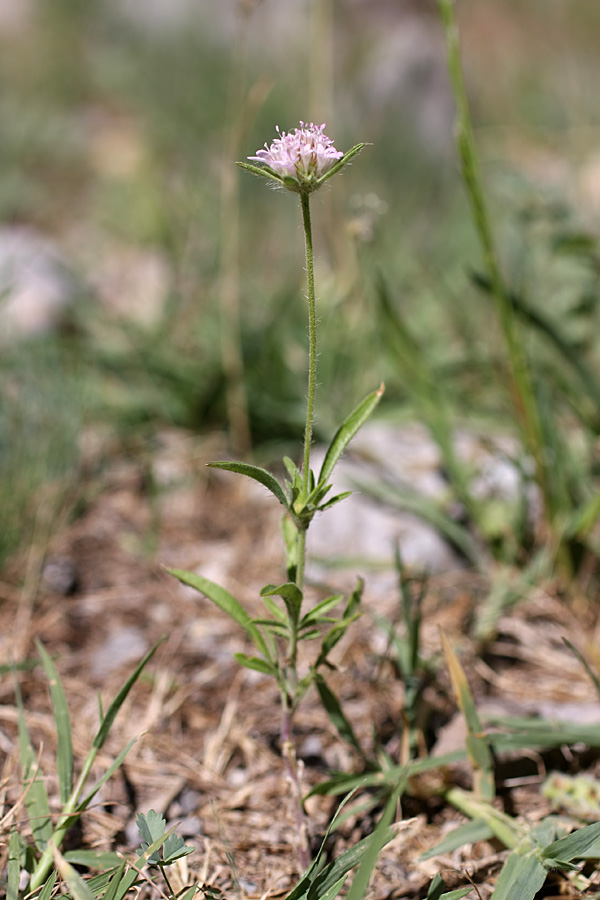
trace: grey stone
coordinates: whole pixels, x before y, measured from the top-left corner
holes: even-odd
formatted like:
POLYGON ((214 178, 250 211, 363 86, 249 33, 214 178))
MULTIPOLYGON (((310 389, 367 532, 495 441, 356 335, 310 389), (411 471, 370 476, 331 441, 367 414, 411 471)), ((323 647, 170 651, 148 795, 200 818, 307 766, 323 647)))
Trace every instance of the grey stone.
POLYGON ((13 341, 36 337, 50 333, 58 327, 74 297, 75 283, 63 258, 53 243, 31 229, 20 227, 5 227, 0 230, 0 343, 5 345, 13 341))

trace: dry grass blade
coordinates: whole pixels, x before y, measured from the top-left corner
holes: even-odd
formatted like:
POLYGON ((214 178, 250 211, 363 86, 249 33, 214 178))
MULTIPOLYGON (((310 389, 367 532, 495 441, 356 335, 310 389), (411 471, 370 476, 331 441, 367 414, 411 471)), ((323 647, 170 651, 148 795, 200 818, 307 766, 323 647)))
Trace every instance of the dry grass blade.
POLYGON ((440 633, 443 650, 448 666, 453 687, 457 702, 465 718, 467 729, 466 747, 468 756, 472 769, 474 794, 477 798, 489 801, 495 797, 495 783, 493 767, 493 761, 487 738, 483 730, 470 688, 461 665, 449 641, 440 628, 440 633))

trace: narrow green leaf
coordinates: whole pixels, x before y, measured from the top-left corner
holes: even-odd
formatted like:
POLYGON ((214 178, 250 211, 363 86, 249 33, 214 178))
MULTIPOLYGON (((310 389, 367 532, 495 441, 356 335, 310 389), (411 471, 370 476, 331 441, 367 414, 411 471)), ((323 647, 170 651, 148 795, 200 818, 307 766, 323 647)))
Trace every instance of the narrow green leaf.
POLYGON ((101 851, 77 849, 64 852, 63 855, 66 860, 74 865, 85 866, 92 869, 108 869, 120 866, 122 861, 117 853, 109 851, 101 851))
POLYGON ((137 738, 133 738, 128 743, 124 749, 120 752, 113 762, 96 783, 88 794, 77 804, 77 811, 81 812, 85 810, 95 795, 121 765, 132 747, 137 742, 137 738))
POLYGON ((315 674, 315 682, 320 699, 323 707, 340 736, 358 752, 362 759, 366 756, 356 736, 350 723, 343 712, 340 702, 321 675, 315 674))
POLYGON ((258 482, 268 489, 287 510, 288 508, 288 501, 282 488, 279 482, 271 473, 264 469, 247 463, 235 461, 216 461, 208 463, 208 466, 244 475, 258 482))
POLYGON ((20 858, 21 840, 18 832, 15 826, 13 825, 10 832, 8 851, 7 881, 6 884, 6 900, 18 900, 19 892, 20 870, 20 858))
POLYGON ((115 900, 116 895, 125 871, 126 865, 127 865, 126 860, 120 860, 120 864, 114 871, 111 876, 107 887, 103 896, 102 900, 115 900))
POLYGON ((260 593, 263 598, 269 596, 280 596, 283 600, 286 606, 291 621, 297 626, 300 614, 303 597, 302 592, 294 582, 288 582, 278 586, 268 585, 263 588, 260 593))
POLYGON ((443 893, 440 898, 440 900, 460 900, 473 892, 473 888, 469 886, 469 887, 460 888, 458 889, 443 893))
POLYGON ((43 775, 39 770, 39 764, 35 757, 26 723, 20 692, 17 685, 19 745, 20 761, 23 785, 27 790, 25 802, 35 844, 39 851, 44 851, 52 835, 52 825, 48 795, 45 786, 43 775))
POLYGON ((460 900, 473 891, 472 886, 457 889, 447 892, 444 890, 446 886, 440 875, 436 875, 429 888, 426 900, 460 900))
POLYGON ((379 402, 384 391, 383 383, 378 390, 371 393, 357 406, 342 424, 335 434, 328 449, 320 471, 318 480, 320 484, 328 481, 336 464, 350 441, 373 412, 379 402))
POLYGON ((253 174, 267 178, 269 180, 274 180, 282 183, 282 177, 274 170, 267 166, 262 167, 255 166, 245 162, 237 161, 236 165, 243 169, 247 170, 253 174))
POLYGON ((524 854, 515 848, 509 855, 500 873, 491 900, 534 900, 536 894, 544 885, 548 872, 538 858, 534 850, 524 854))
POLYGON ((386 843, 388 843, 393 833, 389 827, 395 816, 398 803, 406 785, 407 775, 405 774, 398 782, 388 800, 382 815, 374 831, 368 840, 368 845, 347 896, 347 900, 363 900, 366 894, 371 877, 379 856, 386 843))
POLYGON ((52 847, 55 863, 62 877, 66 882, 70 890, 73 900, 96 900, 94 894, 73 866, 64 858, 56 847, 52 847))
POLYGON ((352 495, 352 491, 348 490, 350 491, 345 491, 331 498, 323 504, 318 507, 320 512, 326 510, 330 508, 344 499, 352 495))
MULTIPOLYGON (((53 893, 54 888, 58 875, 57 871, 54 869, 48 877, 45 882, 37 897, 37 900, 50 900, 53 893)), ((103 898, 103 900, 110 900, 110 898, 103 898)), ((7 900, 8 900, 8 893, 7 895, 7 900)))
POLYGON ((73 775, 74 763, 70 717, 65 693, 57 670, 51 658, 40 641, 36 639, 36 645, 48 680, 57 734, 57 768, 59 783, 60 801, 64 804, 68 801, 73 785, 73 775))
POLYGON ((450 853, 463 846, 492 838, 494 833, 484 818, 476 818, 468 822, 455 828, 433 847, 421 854, 420 859, 424 861, 439 855, 450 853))
POLYGON ((328 597, 316 604, 308 613, 304 615, 300 623, 300 629, 319 621, 320 621, 321 617, 331 609, 335 608, 340 603, 343 598, 343 594, 337 594, 328 597))
POLYGON ((301 484, 301 475, 299 470, 297 466, 293 460, 287 456, 283 456, 283 462, 288 473, 292 481, 292 485, 301 484))
POLYGON ((342 638, 352 623, 360 617, 361 613, 358 611, 352 615, 343 618, 326 633, 322 640, 321 651, 314 667, 316 669, 325 663, 329 654, 332 650, 342 638))
POLYGON ((492 757, 487 738, 483 730, 470 688, 463 669, 450 643, 441 628, 440 633, 443 648, 457 702, 465 718, 468 732, 466 746, 472 769, 474 791, 477 798, 484 800, 492 800, 495 795, 495 783, 492 757))
POLYGON ((165 569, 180 581, 202 593, 241 626, 265 658, 269 659, 270 655, 268 647, 262 634, 249 615, 236 598, 223 588, 211 581, 198 574, 178 569, 165 569))
MULTIPOLYGON (((193 885, 186 890, 183 894, 179 895, 178 900, 193 900, 194 896, 199 889, 198 885, 193 885)), ((104 897, 103 900, 107 900, 104 897)))
POLYGON ((582 828, 552 843, 543 850, 541 854, 544 860, 559 860, 570 861, 574 859, 580 858, 581 854, 585 854, 600 837, 600 821, 582 828))
POLYGON ((137 679, 164 639, 162 638, 157 643, 143 658, 110 705, 102 721, 99 729, 93 741, 93 747, 97 750, 101 748, 106 740, 116 716, 137 679))
POLYGON ((235 653, 234 657, 239 664, 249 669, 269 675, 275 675, 276 673, 272 664, 268 663, 266 660, 253 656, 248 656, 242 653, 235 653))

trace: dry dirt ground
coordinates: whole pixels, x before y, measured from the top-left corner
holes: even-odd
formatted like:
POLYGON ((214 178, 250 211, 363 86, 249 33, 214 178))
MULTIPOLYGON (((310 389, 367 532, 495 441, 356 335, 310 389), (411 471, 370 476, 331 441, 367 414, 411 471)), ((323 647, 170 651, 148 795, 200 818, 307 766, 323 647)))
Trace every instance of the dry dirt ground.
MULTIPOLYGON (((131 737, 139 736, 122 769, 103 789, 70 845, 120 849, 131 856, 138 841, 135 812, 160 811, 197 850, 187 859, 188 875, 232 898, 283 897, 297 877, 292 805, 278 746, 279 708, 276 687, 261 674, 239 670, 233 652, 248 649, 240 631, 205 598, 181 586, 162 567, 192 568, 223 584, 252 611, 259 611, 258 593, 263 584, 283 579, 279 539, 279 509, 269 495, 248 490, 244 478, 203 468, 205 460, 221 456, 218 439, 200 440, 172 431, 159 436, 153 449, 96 447, 84 463, 85 489, 79 490, 77 514, 54 527, 48 541, 38 533, 28 548, 12 560, 0 577, 0 650, 3 662, 37 659, 34 641, 39 638, 56 661, 71 709, 76 759, 83 761, 97 726, 97 692, 107 705, 141 657, 159 638, 165 638, 120 714, 94 769, 99 775, 131 737)), ((593 661, 597 611, 583 602, 575 609, 557 597, 552 585, 538 586, 515 611, 501 620, 493 642, 481 649, 468 636, 474 613, 490 587, 484 578, 464 570, 430 577, 426 599, 422 654, 438 663, 424 697, 429 714, 426 739, 434 750, 463 747, 461 725, 441 655, 438 629, 441 625, 460 655, 478 703, 509 712, 569 713, 568 718, 598 720, 597 698, 586 674, 561 639, 567 637, 593 661)), ((403 686, 375 615, 399 620, 398 592, 371 597, 367 574, 364 616, 335 651, 336 670, 330 678, 366 751, 375 754, 378 743, 396 760, 401 752, 403 686)), ((424 863, 419 856, 462 818, 439 798, 417 790, 403 797, 396 837, 383 851, 369 897, 424 898, 432 876, 440 870, 450 888, 473 880, 487 898, 503 858, 500 845, 485 843, 424 863)), ((498 767, 499 798, 510 813, 538 819, 550 810, 539 789, 547 767, 596 772, 596 754, 578 746, 548 754, 528 753, 498 767)), ((360 759, 341 741, 311 692, 296 720, 296 744, 307 791, 333 771, 360 772, 360 759)), ((21 688, 34 745, 39 748, 50 794, 58 804, 54 771, 55 735, 46 682, 41 665, 21 673, 21 688)), ((4 813, 20 796, 13 678, 0 681, 0 751, 4 813)), ((328 853, 335 854, 370 832, 379 809, 353 815, 329 842, 328 853)), ((318 847, 338 800, 315 796, 307 801, 313 847, 318 847)), ((445 773, 446 779, 469 787, 468 769, 461 764, 445 773)), ((313 587, 312 597, 322 596, 323 587, 313 587)), ((556 883, 545 896, 560 892, 556 883)))

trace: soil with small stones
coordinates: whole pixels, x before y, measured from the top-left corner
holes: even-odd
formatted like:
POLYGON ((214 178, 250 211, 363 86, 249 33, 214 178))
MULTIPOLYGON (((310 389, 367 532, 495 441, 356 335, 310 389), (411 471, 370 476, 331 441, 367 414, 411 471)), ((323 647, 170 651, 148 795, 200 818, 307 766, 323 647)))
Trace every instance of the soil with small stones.
MULTIPOLYGON (((56 662, 70 705, 76 763, 84 760, 98 725, 98 692, 106 708, 144 653, 162 639, 148 667, 134 687, 96 761, 93 774, 100 775, 129 740, 138 738, 121 769, 102 789, 66 846, 120 850, 131 858, 139 841, 134 816, 152 808, 161 813, 196 850, 172 875, 176 887, 194 880, 229 898, 283 897, 297 881, 298 870, 292 799, 279 750, 280 708, 275 684, 262 674, 239 669, 233 654, 249 650, 241 630, 207 600, 174 579, 164 567, 195 570, 228 588, 253 615, 262 611, 258 592, 265 583, 283 581, 279 510, 273 498, 237 476, 205 469, 204 461, 223 455, 217 438, 200 440, 174 430, 159 435, 151 450, 92 442, 78 494, 77 515, 45 532, 43 505, 31 544, 0 574, 0 650, 3 663, 38 660, 35 641, 40 639, 56 662)), ((470 635, 491 587, 485 577, 465 571, 432 576, 427 583, 421 655, 432 663, 424 695, 423 752, 441 753, 464 748, 464 726, 458 714, 440 648, 440 627, 458 652, 479 706, 504 715, 542 714, 550 718, 597 724, 600 707, 590 679, 563 639, 569 640, 597 665, 597 611, 586 602, 561 601, 553 584, 538 585, 511 613, 503 615, 486 646, 477 645, 470 635)), ((399 808, 394 837, 382 852, 370 888, 370 898, 423 898, 433 876, 441 871, 449 889, 472 882, 488 898, 506 853, 499 843, 485 842, 423 861, 420 856, 463 818, 439 796, 441 783, 471 787, 468 765, 460 763, 410 783, 399 808)), ((370 597, 367 574, 363 616, 334 651, 335 669, 327 674, 367 758, 403 760, 404 688, 390 643, 376 618, 399 622, 399 593, 370 597)), ((535 823, 551 810, 539 789, 548 768, 593 774, 600 769, 597 753, 580 744, 546 753, 528 752, 498 759, 498 806, 535 823)), ((295 721, 295 741, 306 791, 326 780, 332 772, 359 773, 366 767, 357 751, 340 739, 313 692, 308 694, 295 721)), ((33 744, 38 750, 54 813, 59 807, 55 762, 56 736, 44 670, 38 664, 20 672, 21 691, 33 744)), ((17 711, 12 675, 0 681, 0 749, 4 827, 10 824, 9 810, 22 798, 18 771, 17 711)), ((382 807, 357 795, 348 818, 326 841, 329 859, 370 833, 382 807)), ((339 799, 315 794, 306 801, 313 853, 321 842, 339 799)), ((327 589, 349 586, 348 574, 331 576, 332 585, 309 586, 308 603, 318 600, 327 589)), ((566 892, 569 885, 554 881, 545 896, 566 892)), ((15 816, 25 828, 23 805, 15 816)))

